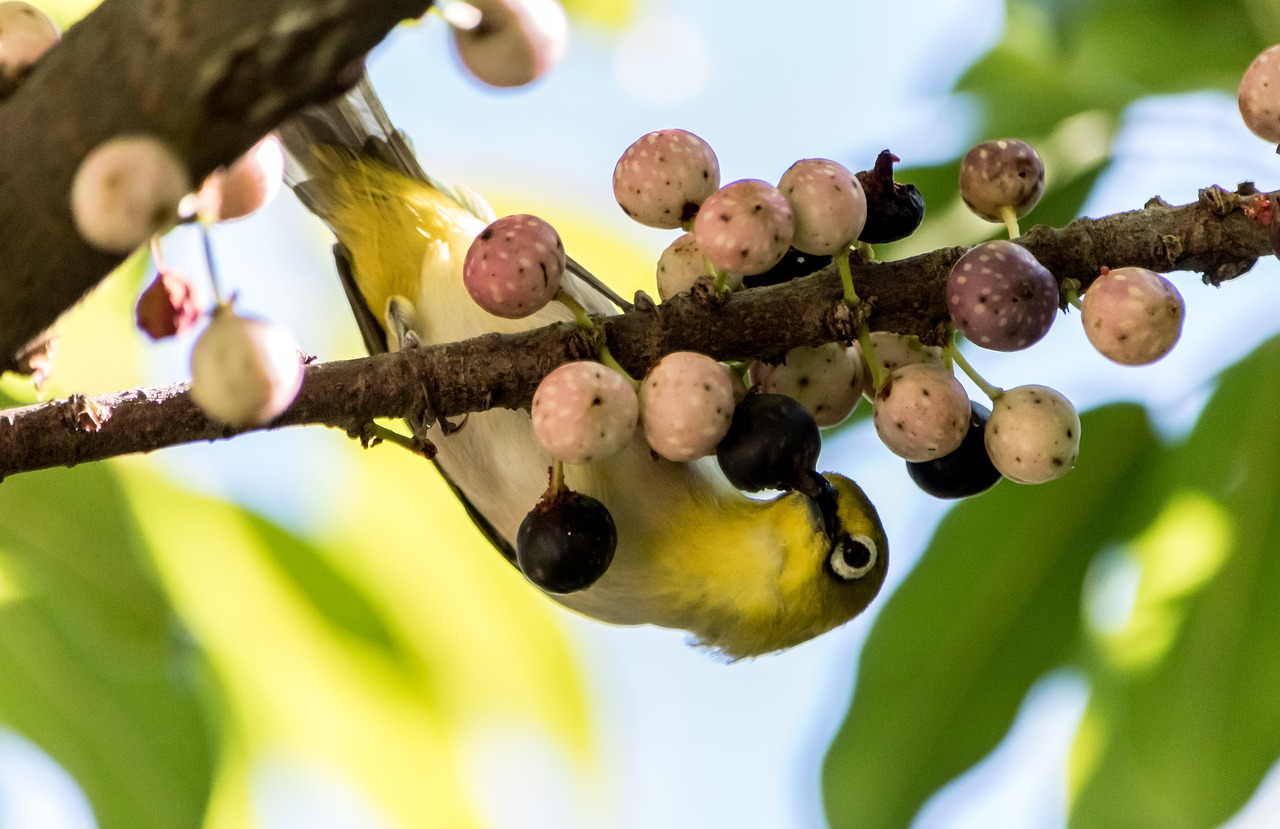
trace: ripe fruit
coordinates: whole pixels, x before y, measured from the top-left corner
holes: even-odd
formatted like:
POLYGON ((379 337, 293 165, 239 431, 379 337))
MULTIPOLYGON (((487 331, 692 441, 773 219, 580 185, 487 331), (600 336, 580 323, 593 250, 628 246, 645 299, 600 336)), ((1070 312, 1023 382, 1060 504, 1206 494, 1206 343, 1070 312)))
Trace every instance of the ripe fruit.
POLYGON ((186 166, 165 143, 148 135, 130 135, 112 138, 95 147, 81 163, 74 177, 70 196, 73 218, 78 231, 88 244, 106 251, 122 255, 129 253, 177 219, 179 203, 192 187, 186 166))
POLYGON ((1257 56, 1244 73, 1238 91, 1238 104, 1243 119, 1247 127, 1256 135, 1272 143, 1280 144, 1280 44, 1269 47, 1257 56))
POLYGON ((852 173, 842 165, 826 159, 804 159, 793 164, 780 179, 778 189, 788 201, 794 214, 795 229, 791 244, 802 252, 820 255, 833 255, 846 249, 859 238, 867 218, 867 202, 862 187, 852 173))
POLYGON ((883 150, 877 158, 873 170, 860 172, 856 176, 863 189, 867 204, 867 220, 858 239, 869 244, 888 243, 907 237, 920 225, 925 213, 925 202, 916 185, 896 183, 893 176, 893 164, 901 160, 888 150, 883 150))
POLYGON ((794 232, 794 216, 786 199, 777 189, 760 180, 746 179, 725 186, 708 197, 696 217, 693 231, 707 259, 718 269, 733 273, 747 275, 763 273, 778 263, 789 250, 794 232))
POLYGON ((1074 407, 1064 396, 1052 389, 1037 385, 1026 385, 1007 390, 995 401, 985 429, 985 443, 990 460, 1003 476, 1018 483, 1031 484, 1047 482, 1063 476, 1073 468, 1078 455, 1080 436, 1080 421, 1074 407))
POLYGON ((709 145, 701 138, 684 130, 668 129, 648 133, 630 145, 617 162, 613 176, 613 190, 617 202, 628 216, 644 225, 665 229, 678 228, 697 213, 701 204, 720 187, 720 172, 718 159, 709 145))
POLYGON ((639 405, 636 393, 629 381, 616 371, 594 361, 575 361, 558 367, 541 380, 532 400, 531 413, 534 434, 539 443, 556 459, 566 463, 583 464, 606 459, 621 450, 633 437, 638 421, 639 405))
POLYGON ((817 423, 798 402, 787 396, 776 394, 751 394, 738 404, 729 429, 717 447, 717 461, 728 479, 736 488, 751 492, 767 489, 794 489, 801 486, 806 475, 815 469, 821 446, 821 439, 817 423))
POLYGON ((820 426, 833 426, 846 419, 860 400, 865 385, 860 350, 835 342, 816 347, 800 347, 789 350, 780 363, 755 362, 750 369, 752 382, 759 385, 762 393, 785 395, 799 402, 820 426))
POLYGON ((200 314, 189 278, 183 270, 178 268, 168 268, 157 273, 155 280, 141 294, 135 309, 137 327, 154 339, 170 337, 185 331, 195 324, 200 314))
POLYGON ((265 424, 283 413, 293 401, 301 387, 303 368, 298 347, 287 329, 264 320, 240 316, 227 304, 213 310, 211 322, 195 343, 191 357, 192 378, 190 388, 191 399, 210 418, 238 428, 265 424))
POLYGON ((947 299, 948 309, 957 328, 971 341, 985 348, 1001 351, 1021 350, 1040 340, 1049 330, 1056 316, 1059 298, 1058 287, 1054 278, 1026 249, 1007 241, 995 240, 978 245, 966 252, 953 266, 947 281, 947 299))
POLYGON ((269 203, 281 189, 285 167, 284 151, 279 139, 269 134, 252 147, 227 167, 216 170, 207 177, 199 192, 200 214, 211 221, 229 221, 247 216, 269 203))
POLYGON ((968 429, 970 410, 970 401, 963 387, 950 371, 942 367, 925 364, 911 364, 895 370, 873 400, 873 421, 878 435, 888 449, 906 460, 917 462, 926 461, 951 453, 959 447, 968 429))
POLYGON ((814 273, 829 265, 833 261, 831 256, 808 254, 798 250, 792 245, 777 264, 763 273, 745 276, 742 281, 743 287, 752 288, 780 284, 814 273))
POLYGON ((13 80, 55 45, 60 40, 60 32, 56 24, 42 11, 29 3, 12 0, 0 3, 0 80, 13 80))
POLYGON ((1126 365, 1142 365, 1154 362, 1167 354, 1180 337, 1185 311, 1183 299, 1171 282, 1160 274, 1143 268, 1124 267, 1106 271, 1089 286, 1082 301, 1081 318, 1087 338, 1099 352, 1113 361, 1126 365))
POLYGON ((674 352, 664 356, 645 377, 640 392, 641 422, 646 440, 653 451, 667 460, 680 462, 693 460, 711 453, 728 430, 735 403, 733 386, 728 368, 708 356, 695 352, 674 352))
POLYGON ((1021 218, 1031 211, 1041 199, 1045 185, 1045 172, 1043 163, 1036 151, 1028 143, 1015 139, 1002 139, 980 143, 969 150, 962 161, 959 176, 959 192, 966 205, 979 217, 992 222, 1007 222, 1005 210, 1011 210, 1016 218, 1021 218))
POLYGON ((452 32, 454 45, 461 62, 474 77, 487 84, 498 87, 513 87, 525 85, 540 77, 562 59, 568 47, 569 27, 564 10, 556 0, 468 0, 481 14, 478 24, 467 28, 454 26, 452 32))
POLYGON ((463 281, 475 303, 493 315, 510 319, 527 317, 541 309, 557 295, 566 263, 566 255, 559 235, 551 225, 538 217, 526 214, 517 214, 498 219, 483 230, 472 243, 464 260, 463 281))
POLYGON ((985 427, 991 410, 971 400, 971 410, 967 432, 959 447, 952 452, 929 461, 906 463, 908 474, 922 491, 937 498, 950 499, 969 497, 985 491, 995 485, 1001 478, 1001 474, 992 463, 985 447, 985 427))
POLYGON ((615 523, 607 508, 599 501, 589 496, 566 490, 546 495, 524 518, 517 532, 516 545, 517 562, 523 574, 534 584, 544 590, 555 593, 569 593, 589 587, 605 573, 613 558, 617 542, 615 523))

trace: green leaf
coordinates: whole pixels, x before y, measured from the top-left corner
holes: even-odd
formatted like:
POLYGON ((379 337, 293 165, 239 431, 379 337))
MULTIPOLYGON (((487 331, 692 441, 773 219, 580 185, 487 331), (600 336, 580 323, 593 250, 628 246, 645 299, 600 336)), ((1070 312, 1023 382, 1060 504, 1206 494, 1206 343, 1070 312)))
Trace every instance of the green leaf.
POLYGON ((1092 697, 1073 754, 1073 826, 1156 825, 1170 828, 1217 825, 1238 811, 1280 755, 1280 707, 1276 703, 1280 680, 1280 554, 1280 479, 1276 468, 1280 445, 1275 413, 1280 410, 1280 339, 1272 339, 1226 373, 1191 436, 1173 455, 1169 485, 1175 494, 1159 517, 1124 553, 1142 568, 1135 605, 1123 630, 1096 634, 1092 697))
POLYGON ((1057 482, 1029 488, 1003 481, 993 492, 959 505, 947 515, 917 566, 886 603, 864 647, 851 709, 825 761, 824 786, 827 814, 832 827, 904 827, 935 790, 988 753, 1006 733, 1026 692, 1039 677, 1064 662, 1077 642, 1081 587, 1090 562, 1101 547, 1131 527, 1147 500, 1133 497, 1133 484, 1158 445, 1140 407, 1120 404, 1092 412, 1083 417, 1084 446, 1077 469, 1057 482))
POLYGON ((101 829, 178 829, 200 826, 211 785, 211 744, 200 702, 203 661, 177 628, 165 598, 153 581, 130 509, 109 465, 95 464, 71 470, 55 470, 12 477, 0 486, 0 677, 0 719, 40 745, 76 779, 89 799, 101 829))

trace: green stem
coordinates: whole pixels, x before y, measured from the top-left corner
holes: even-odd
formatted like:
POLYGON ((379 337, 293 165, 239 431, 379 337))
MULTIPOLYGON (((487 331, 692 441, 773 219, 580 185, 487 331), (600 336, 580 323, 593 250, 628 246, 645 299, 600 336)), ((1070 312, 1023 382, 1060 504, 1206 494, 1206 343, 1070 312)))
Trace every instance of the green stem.
POLYGON ((836 254, 835 259, 841 278, 844 294, 844 300, 849 307, 853 308, 858 306, 861 301, 854 287, 851 267, 849 259, 851 250, 847 249, 836 254))
POLYGON ((589 315, 583 306, 575 299, 563 289, 560 289, 555 296, 555 300, 560 302, 572 312, 574 320, 578 327, 588 331, 594 330, 595 326, 589 315))
POLYGON ((716 269, 715 273, 714 288, 717 294, 723 295, 731 292, 733 290, 728 283, 729 276, 728 272, 716 269))
POLYGON ((877 355, 875 347, 871 339, 869 327, 865 322, 860 328, 858 334, 858 340, 863 356, 867 363, 871 373, 872 388, 874 392, 878 393, 887 381, 889 373, 877 355))
POLYGON ((553 496, 565 490, 564 477, 564 463, 557 459, 553 461, 549 490, 548 495, 553 496))
POLYGON ((1078 310, 1082 310, 1082 302, 1078 291, 1080 282, 1074 279, 1065 279, 1062 285, 1065 298, 1067 302, 1078 310))
POLYGON ((372 437, 384 442, 402 447, 412 452, 416 455, 422 455, 422 446, 413 437, 404 435, 396 431, 376 423, 370 423, 372 437))
POLYGON ((617 362, 606 345, 602 343, 599 350, 599 359, 602 364, 617 372, 629 382, 635 390, 639 390, 641 383, 628 373, 629 372, 617 362))
POLYGON ((994 402, 1003 395, 1004 390, 989 383, 981 376, 962 354, 956 342, 952 341, 945 347, 944 352, 970 379, 976 386, 994 402))
POLYGON ((1018 218, 1014 209, 1010 206, 1002 206, 1000 210, 1000 214, 1006 226, 1011 240, 1017 238, 1021 235, 1018 218))

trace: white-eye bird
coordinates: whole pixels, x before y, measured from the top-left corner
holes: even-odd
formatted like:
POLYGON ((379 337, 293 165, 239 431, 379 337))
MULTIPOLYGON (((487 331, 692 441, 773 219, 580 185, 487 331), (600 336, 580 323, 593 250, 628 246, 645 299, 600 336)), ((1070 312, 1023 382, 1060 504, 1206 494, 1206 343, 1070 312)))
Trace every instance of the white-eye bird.
MULTIPOLYGON (((628 447, 607 461, 564 467, 565 484, 604 503, 613 516, 619 541, 611 566, 596 583, 578 592, 548 595, 574 610, 611 624, 650 624, 689 631, 698 643, 732 659, 783 650, 837 627, 861 612, 882 587, 888 559, 887 540, 873 505, 854 482, 838 474, 825 474, 821 498, 791 492, 767 501, 748 498, 730 486, 712 458, 683 464, 655 459, 639 433, 628 447)), ((366 79, 345 96, 293 119, 279 130, 290 156, 290 180, 302 201, 332 229, 347 290, 371 351, 456 341, 491 333, 523 330, 572 318, 559 302, 524 320, 502 320, 477 307, 463 286, 462 265, 471 242, 493 216, 470 192, 441 187, 426 176, 382 109, 366 79)), ((436 464, 480 530, 513 563, 517 527, 546 489, 551 459, 534 439, 529 412, 497 409, 470 415, 458 431, 432 434, 436 464)), ((615 313, 599 289, 566 273, 565 288, 592 313, 615 313)))

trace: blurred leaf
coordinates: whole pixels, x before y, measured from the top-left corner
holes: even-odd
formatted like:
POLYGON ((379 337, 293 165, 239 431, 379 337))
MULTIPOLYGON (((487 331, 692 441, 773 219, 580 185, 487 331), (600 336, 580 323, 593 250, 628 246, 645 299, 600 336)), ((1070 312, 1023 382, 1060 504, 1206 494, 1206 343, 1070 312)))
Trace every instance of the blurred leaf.
POLYGON ((1172 454, 1168 485, 1179 494, 1158 521, 1127 551, 1142 567, 1137 599, 1125 629, 1110 637, 1099 636, 1094 672, 1095 688, 1073 756, 1073 825, 1156 825, 1173 828, 1218 825, 1247 801, 1280 752, 1280 709, 1275 702, 1280 679, 1280 604, 1275 601, 1280 583, 1280 480, 1275 469, 1280 447, 1274 412, 1280 409, 1280 339, 1272 339, 1226 373, 1191 436, 1172 454), (1123 638, 1146 643, 1138 658, 1129 658, 1113 644, 1123 638))
POLYGON ((0 485, 0 677, 0 718, 39 744, 75 778, 88 796, 101 829, 177 829, 200 826, 210 788, 213 747, 200 705, 203 660, 179 634, 166 601, 143 564, 146 554, 128 504, 109 465, 95 465, 16 476, 0 485))
POLYGON ((1133 486, 1150 456, 1160 450, 1140 407, 1119 404, 1091 412, 1083 418, 1084 449, 1074 472, 1053 483, 1029 488, 1003 481, 993 492, 959 505, 945 517, 919 563, 886 603, 864 647, 851 709, 825 761, 824 788, 828 818, 833 827, 904 827, 935 790, 992 750, 1008 729, 1026 692, 1038 678, 1068 658, 1077 641, 1081 586, 1090 561, 1104 544, 1121 534, 1148 509, 1158 493, 1135 497, 1133 486))

